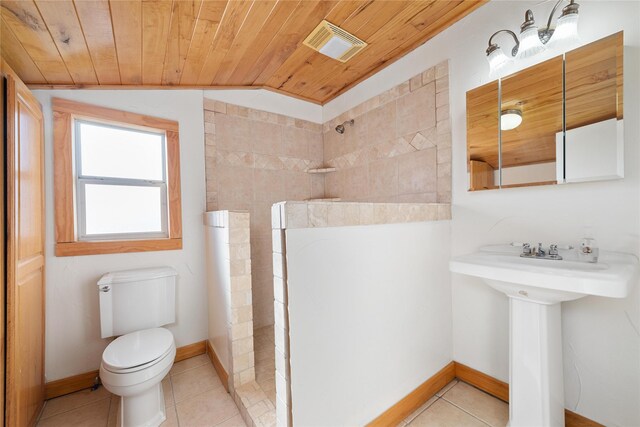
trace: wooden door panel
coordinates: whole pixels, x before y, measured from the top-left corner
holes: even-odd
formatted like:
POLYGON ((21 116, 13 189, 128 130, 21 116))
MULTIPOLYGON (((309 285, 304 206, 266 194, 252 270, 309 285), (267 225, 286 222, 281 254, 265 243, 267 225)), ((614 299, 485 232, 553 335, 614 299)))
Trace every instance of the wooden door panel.
MULTIPOLYGON (((21 387, 18 393, 19 420, 17 425, 28 425, 39 412, 42 399, 41 393, 43 373, 42 359, 35 357, 17 357, 16 362, 16 370, 20 373, 21 387)), ((37 312, 33 310, 18 310, 16 324, 16 349, 21 354, 29 355, 40 354, 42 346, 43 326, 43 320, 42 312, 37 312)), ((43 274, 42 270, 36 270, 19 282, 17 286, 17 306, 22 308, 35 301, 41 300, 42 292, 43 274)))
POLYGON ((42 228, 42 181, 42 170, 41 166, 42 152, 42 145, 36 142, 40 138, 42 118, 38 116, 39 111, 33 111, 31 106, 25 102, 19 94, 20 99, 18 103, 19 131, 21 141, 26 141, 26 145, 20 147, 19 158, 19 205, 18 228, 19 242, 18 260, 23 260, 42 253, 44 232, 42 228))
POLYGON ((34 425, 44 400, 44 297, 45 293, 44 248, 43 118, 40 105, 26 87, 11 74, 7 75, 7 151, 6 170, 7 192, 7 247, 7 295, 6 404, 5 415, 6 425, 15 426, 34 425))

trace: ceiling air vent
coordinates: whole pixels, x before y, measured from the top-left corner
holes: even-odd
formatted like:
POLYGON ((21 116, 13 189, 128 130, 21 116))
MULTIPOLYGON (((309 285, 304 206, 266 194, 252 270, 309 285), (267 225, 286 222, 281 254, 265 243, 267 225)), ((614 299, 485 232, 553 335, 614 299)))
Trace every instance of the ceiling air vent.
POLYGON ((363 41, 349 33, 325 20, 323 20, 311 33, 304 41, 303 44, 325 55, 342 62, 346 62, 368 45, 363 41))

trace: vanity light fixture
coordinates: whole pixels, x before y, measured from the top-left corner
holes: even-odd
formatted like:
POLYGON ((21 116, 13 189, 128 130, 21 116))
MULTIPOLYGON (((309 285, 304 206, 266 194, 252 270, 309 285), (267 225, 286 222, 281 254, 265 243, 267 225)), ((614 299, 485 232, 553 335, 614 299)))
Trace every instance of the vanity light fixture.
POLYGON ((554 6, 549 16, 546 28, 540 30, 535 23, 533 13, 530 9, 525 12, 525 20, 522 24, 519 38, 511 30, 500 30, 494 33, 489 39, 489 46, 485 52, 490 66, 490 72, 494 73, 515 58, 522 59, 533 56, 545 50, 547 43, 551 42, 550 45, 556 45, 577 39, 577 28, 579 4, 575 3, 575 0, 569 0, 569 4, 563 8, 555 29, 551 27, 554 14, 563 0, 558 0, 554 6), (502 32, 509 33, 515 39, 515 46, 512 50, 510 56, 505 54, 497 43, 493 42, 494 37, 502 32))
POLYGON ((511 130, 517 128, 521 124, 523 119, 521 110, 515 109, 507 109, 501 111, 501 116, 500 127, 502 131, 511 130))

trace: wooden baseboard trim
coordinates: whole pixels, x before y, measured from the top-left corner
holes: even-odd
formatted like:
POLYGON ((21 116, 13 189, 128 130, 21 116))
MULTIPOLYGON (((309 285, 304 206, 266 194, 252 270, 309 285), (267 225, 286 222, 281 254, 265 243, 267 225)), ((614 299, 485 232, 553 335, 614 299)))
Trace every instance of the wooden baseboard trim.
POLYGON ((227 392, 229 392, 228 374, 224 368, 211 344, 209 340, 206 340, 206 344, 207 354, 213 365, 219 377, 227 392))
MULTIPOLYGON (((509 385, 506 383, 474 369, 457 362, 453 362, 455 365, 455 375, 458 379, 471 385, 495 397, 508 403, 509 399, 509 385)), ((565 427, 604 427, 603 425, 571 411, 565 408, 565 427)))
POLYGON ((368 424, 368 427, 389 426, 398 424, 417 409, 424 403, 455 378, 455 363, 451 362, 438 372, 423 383, 397 403, 387 410, 384 413, 368 424))
POLYGON ((92 371, 61 379, 45 383, 45 400, 51 399, 57 397, 84 389, 93 387, 99 375, 99 370, 92 371))
POLYGON ((177 362, 200 355, 205 354, 206 352, 206 346, 207 340, 202 341, 187 345, 176 349, 175 363, 177 362))
MULTIPOLYGON (((45 400, 51 399, 57 397, 93 387, 96 379, 99 375, 99 370, 92 371, 61 379, 45 383, 45 400)), ((189 345, 177 348, 174 363, 179 361, 206 353, 206 345, 207 341, 201 341, 189 345)))
POLYGON ((460 380, 472 385, 477 388, 503 401, 508 403, 509 399, 509 385, 506 383, 467 366, 457 362, 454 362, 455 368, 455 376, 460 380))

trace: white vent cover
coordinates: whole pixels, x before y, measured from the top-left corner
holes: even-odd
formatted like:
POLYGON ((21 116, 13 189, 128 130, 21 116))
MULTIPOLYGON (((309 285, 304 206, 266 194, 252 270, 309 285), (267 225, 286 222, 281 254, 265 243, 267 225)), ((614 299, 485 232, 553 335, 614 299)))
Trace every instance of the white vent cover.
POLYGON ((363 41, 349 33, 325 20, 323 20, 311 33, 304 41, 303 44, 325 55, 342 62, 346 62, 368 45, 363 41))

